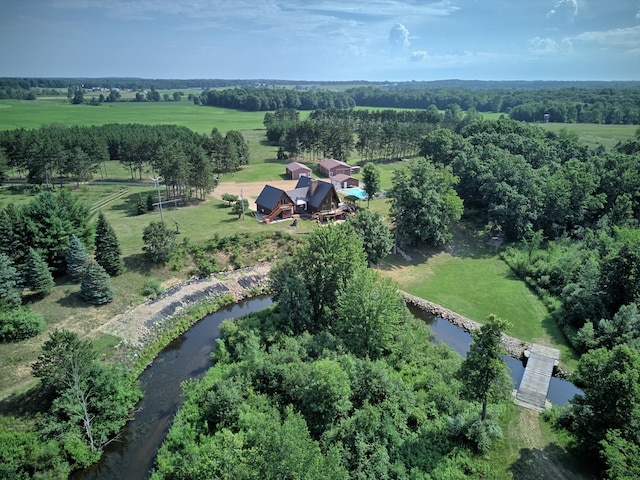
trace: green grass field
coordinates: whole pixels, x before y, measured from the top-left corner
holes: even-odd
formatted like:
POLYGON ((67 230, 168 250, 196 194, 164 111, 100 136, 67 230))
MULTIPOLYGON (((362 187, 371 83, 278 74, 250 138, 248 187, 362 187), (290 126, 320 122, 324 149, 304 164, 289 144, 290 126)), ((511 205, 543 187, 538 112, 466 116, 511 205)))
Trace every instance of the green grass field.
POLYGON ((32 129, 57 122, 66 126, 77 125, 84 126, 114 123, 175 124, 183 126, 200 133, 210 133, 214 127, 223 132, 230 130, 251 130, 262 127, 265 112, 242 112, 235 110, 213 107, 197 106, 185 99, 180 102, 127 102, 105 103, 99 106, 81 105, 72 105, 64 98, 51 97, 34 101, 0 100, 0 130, 22 128, 32 129))
POLYGON ((640 127, 636 125, 611 125, 583 124, 543 123, 539 126, 552 131, 559 131, 563 129, 576 133, 581 141, 590 147, 595 148, 603 146, 608 150, 615 146, 618 142, 622 142, 634 138, 636 133, 640 127))
POLYGON ((395 280, 400 288, 414 295, 430 300, 471 319, 483 323, 489 315, 494 314, 512 324, 507 333, 521 340, 555 346, 561 350, 561 360, 565 368, 572 370, 577 364, 577 358, 557 325, 550 317, 545 305, 522 281, 515 277, 504 261, 486 244, 483 236, 463 227, 457 229, 452 243, 442 248, 406 249, 413 260, 409 263, 398 256, 389 256, 380 263, 380 270, 395 280))

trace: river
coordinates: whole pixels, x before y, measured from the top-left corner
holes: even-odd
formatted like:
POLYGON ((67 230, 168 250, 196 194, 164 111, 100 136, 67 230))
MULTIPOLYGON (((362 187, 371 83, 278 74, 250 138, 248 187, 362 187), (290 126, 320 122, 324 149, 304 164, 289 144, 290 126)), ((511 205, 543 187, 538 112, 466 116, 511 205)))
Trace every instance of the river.
MULTIPOLYGON (((220 333, 220 325, 224 320, 235 318, 267 308, 272 302, 270 298, 263 297, 248 300, 221 309, 215 313, 207 316, 166 347, 140 376, 140 380, 144 396, 133 419, 127 423, 119 440, 108 446, 101 461, 92 467, 75 473, 70 478, 74 480, 102 480, 121 479, 142 480, 148 478, 157 450, 162 443, 174 416, 182 403, 181 384, 184 380, 201 378, 209 367, 211 352, 220 333)), ((432 317, 418 310, 412 309, 413 314, 426 321, 435 334, 436 340, 446 343, 461 354, 466 355, 471 339, 470 335, 445 320, 432 317)), ((562 405, 581 391, 568 381, 552 378, 548 398, 556 405, 562 405)), ((511 376, 517 389, 525 368, 520 361, 505 356, 505 361, 510 369, 511 376)))

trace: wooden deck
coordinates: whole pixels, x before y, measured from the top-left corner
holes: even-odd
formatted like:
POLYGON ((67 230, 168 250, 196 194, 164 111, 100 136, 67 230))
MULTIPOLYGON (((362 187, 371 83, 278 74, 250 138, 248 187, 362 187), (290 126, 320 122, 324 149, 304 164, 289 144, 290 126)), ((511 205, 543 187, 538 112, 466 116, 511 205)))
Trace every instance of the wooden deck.
POLYGON ((545 409, 547 401, 547 395, 554 366, 557 365, 560 355, 560 351, 554 348, 534 344, 531 349, 524 374, 514 400, 517 405, 541 412, 545 409))

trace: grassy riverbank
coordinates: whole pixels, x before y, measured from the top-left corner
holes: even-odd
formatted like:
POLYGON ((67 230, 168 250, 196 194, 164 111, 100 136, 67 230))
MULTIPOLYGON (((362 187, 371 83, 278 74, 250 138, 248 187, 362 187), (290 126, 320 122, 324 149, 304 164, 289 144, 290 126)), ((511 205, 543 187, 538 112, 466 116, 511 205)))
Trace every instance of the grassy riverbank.
POLYGON ((442 248, 423 248, 406 250, 412 259, 409 263, 400 256, 390 256, 382 261, 379 268, 386 275, 390 276, 401 288, 409 293, 436 303, 482 324, 491 313, 508 321, 511 325, 507 333, 523 341, 553 346, 561 350, 561 362, 564 368, 572 371, 577 365, 578 357, 569 346, 558 326, 551 318, 542 300, 520 280, 514 276, 508 266, 486 242, 484 235, 463 224, 455 232, 454 241, 442 248))

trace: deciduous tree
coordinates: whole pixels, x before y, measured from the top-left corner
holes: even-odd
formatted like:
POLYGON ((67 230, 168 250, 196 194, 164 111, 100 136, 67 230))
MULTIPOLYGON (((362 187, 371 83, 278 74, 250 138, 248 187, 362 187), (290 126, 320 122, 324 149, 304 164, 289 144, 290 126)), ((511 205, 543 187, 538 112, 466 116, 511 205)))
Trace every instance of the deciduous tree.
POLYGON ((491 314, 487 319, 486 323, 472 333, 473 340, 466 358, 463 362, 459 371, 459 377, 463 383, 464 388, 463 392, 466 398, 482 403, 481 420, 485 420, 488 402, 504 399, 508 394, 511 388, 510 379, 505 369, 505 364, 500 355, 505 352, 501 344, 501 334, 508 326, 507 322, 491 314))
POLYGON ((380 180, 380 172, 378 168, 372 163, 367 163, 362 169, 362 178, 364 185, 363 189, 367 195, 367 204, 369 208, 371 198, 372 199, 379 192, 381 187, 380 180))
MULTIPOLYGON (((331 224, 325 227, 319 227, 312 231, 307 241, 295 255, 276 267, 271 279, 274 290, 274 300, 278 302, 285 317, 290 306, 280 301, 290 297, 286 290, 290 285, 289 279, 292 275, 303 282, 296 291, 305 298, 303 304, 310 306, 311 314, 309 323, 301 326, 308 326, 311 331, 320 330, 335 320, 332 313, 335 308, 338 293, 344 289, 354 272, 366 263, 366 258, 361 242, 349 224, 345 223, 337 225, 331 224)), ((293 330, 297 334, 304 330, 293 330)))
POLYGON ((450 167, 436 167, 430 162, 422 159, 412 161, 407 169, 401 169, 396 171, 393 178, 393 187, 389 190, 388 195, 391 200, 391 212, 399 240, 413 245, 425 244, 432 245, 442 245, 448 242, 452 237, 451 228, 461 218, 463 210, 463 201, 457 194, 453 187, 458 183, 458 178, 452 172, 450 167))
POLYGON ((390 229, 384 222, 382 216, 377 212, 373 212, 369 210, 359 209, 355 216, 349 217, 349 221, 358 237, 362 240, 367 259, 371 263, 376 264, 384 257, 389 254, 393 246, 393 234, 390 229))
POLYGON ((152 263, 164 263, 168 261, 175 247, 175 231, 168 229, 164 222, 152 222, 144 229, 142 238, 144 243, 143 251, 152 263))
POLYGON ((336 314, 339 320, 335 327, 338 335, 352 353, 360 357, 367 357, 373 359, 377 359, 388 353, 393 343, 393 336, 397 332, 399 324, 405 319, 408 313, 404 300, 391 280, 387 278, 381 278, 374 270, 364 267, 356 271, 337 300, 338 304, 336 314))

